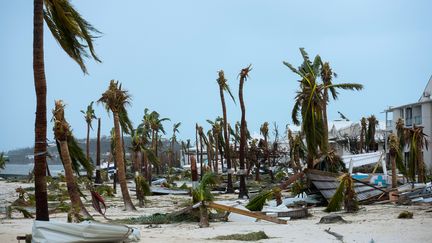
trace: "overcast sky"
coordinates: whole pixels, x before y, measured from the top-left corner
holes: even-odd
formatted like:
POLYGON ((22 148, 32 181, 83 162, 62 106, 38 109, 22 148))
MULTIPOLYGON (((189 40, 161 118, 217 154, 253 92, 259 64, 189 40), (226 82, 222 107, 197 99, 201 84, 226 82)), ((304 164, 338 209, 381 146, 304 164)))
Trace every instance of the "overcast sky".
MULTIPOLYGON (((298 79, 281 61, 287 61, 297 66, 302 62, 298 47, 305 47, 312 58, 317 54, 330 63, 339 77, 334 82, 357 82, 366 86, 362 92, 342 91, 339 100, 329 103, 329 119, 338 119, 338 110, 354 121, 374 113, 381 120, 385 118, 381 112, 387 107, 417 101, 432 72, 432 33, 430 14, 432 1, 363 0, 359 1, 252 1, 161 1, 73 0, 73 4, 83 17, 103 33, 96 41, 96 52, 104 63, 86 62, 90 75, 83 75, 79 67, 61 49, 45 25, 45 65, 48 89, 48 122, 56 99, 63 99, 66 104, 66 116, 77 138, 84 138, 86 133, 85 120, 80 112, 92 101, 97 100, 113 78, 119 80, 134 98, 128 110, 135 127, 140 123, 145 108, 155 110, 172 121, 164 124, 169 137, 173 122, 181 122, 180 139, 194 138, 195 121, 209 129, 205 119, 214 119, 222 113, 217 82, 217 70, 223 69, 234 94, 238 100, 238 72, 250 63, 254 67, 244 88, 248 125, 251 132, 257 132, 263 122, 277 122, 281 130, 289 123, 298 79)), ((0 152, 33 145, 34 139, 35 97, 32 63, 33 1, 0 1, 0 71, 1 86, 0 152)), ((95 105, 96 115, 102 118, 102 133, 108 135, 113 122, 101 105, 95 105)), ((227 99, 229 122, 233 123, 240 119, 240 106, 227 99)), ((48 123, 48 137, 52 142, 52 124, 48 123)))

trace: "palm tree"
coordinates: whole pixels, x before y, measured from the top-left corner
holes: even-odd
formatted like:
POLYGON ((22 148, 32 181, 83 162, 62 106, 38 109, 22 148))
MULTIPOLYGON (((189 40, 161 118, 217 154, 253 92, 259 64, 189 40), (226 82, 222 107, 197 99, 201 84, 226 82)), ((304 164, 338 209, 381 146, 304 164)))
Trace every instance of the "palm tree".
POLYGON ((412 180, 415 180, 415 175, 417 170, 418 180, 421 184, 425 182, 425 169, 423 157, 423 148, 428 149, 428 144, 427 135, 423 131, 423 127, 418 127, 414 125, 413 128, 405 128, 405 142, 409 147, 409 154, 408 169, 409 175, 412 180))
POLYGON ((205 202, 213 201, 214 197, 211 193, 211 186, 218 184, 218 179, 216 174, 214 173, 209 172, 205 173, 198 187, 192 190, 193 202, 195 204, 199 202, 201 202, 200 207, 199 205, 200 217, 200 222, 199 224, 200 228, 207 227, 209 227, 209 220, 207 206, 206 208, 205 202))
POLYGON ((269 166, 269 172, 271 179, 271 181, 274 181, 273 170, 272 172, 271 163, 269 157, 269 150, 268 141, 269 123, 267 122, 265 122, 261 125, 260 130, 260 134, 263 136, 264 140, 264 157, 267 162, 268 162, 269 166))
POLYGON ((249 197, 246 186, 245 173, 245 151, 247 134, 246 115, 246 111, 243 96, 243 90, 244 82, 247 80, 249 72, 251 71, 251 64, 247 67, 242 69, 239 75, 240 79, 239 88, 239 99, 241 107, 241 115, 240 138, 239 156, 240 170, 240 177, 239 194, 239 198, 249 197))
POLYGON ((175 161, 174 144, 175 146, 176 140, 176 133, 179 133, 178 127, 179 128, 181 124, 181 122, 177 122, 179 123, 174 123, 173 128, 173 134, 171 140, 171 164, 169 166, 170 168, 174 165, 175 161))
POLYGON ((393 132, 389 137, 389 152, 392 169, 392 188, 396 188, 397 186, 397 173, 396 175, 397 162, 396 164, 397 159, 402 157, 400 148, 399 143, 398 137, 393 132))
POLYGON ((46 163, 47 147, 47 132, 46 101, 47 87, 46 83, 44 57, 43 38, 43 20, 44 18, 51 32, 62 48, 71 58, 79 64, 83 72, 87 74, 87 71, 82 57, 88 57, 87 48, 91 55, 96 61, 100 62, 94 51, 93 45, 94 33, 99 33, 93 26, 84 19, 80 15, 67 0, 34 0, 33 45, 33 60, 34 82, 36 94, 35 142, 34 151, 34 160, 35 166, 34 170, 35 182, 36 214, 36 220, 49 221, 46 182, 46 175, 47 167, 46 163))
POLYGON ((328 92, 330 91, 333 99, 336 100, 338 96, 337 88, 348 90, 359 90, 363 89, 363 85, 354 83, 347 83, 339 84, 335 86, 332 82, 333 77, 337 79, 337 74, 333 72, 328 62, 323 63, 321 62, 321 72, 320 72, 324 87, 323 92, 323 126, 324 130, 323 135, 323 141, 324 141, 322 150, 323 153, 327 153, 329 145, 328 142, 328 131, 327 108, 327 104, 329 101, 328 92))
POLYGON ((92 127, 92 120, 98 118, 95 116, 95 112, 93 108, 93 103, 94 103, 93 101, 87 106, 87 110, 86 111, 82 110, 81 111, 84 115, 85 120, 87 125, 87 129, 86 146, 86 157, 90 162, 90 129, 94 129, 92 127))
POLYGON ((314 159, 318 157, 319 147, 322 151, 324 141, 323 132, 324 134, 323 120, 323 105, 325 102, 322 91, 325 86, 317 83, 317 80, 320 68, 321 60, 318 54, 315 58, 313 64, 310 60, 308 55, 303 48, 299 48, 303 59, 303 63, 297 70, 294 66, 287 62, 283 62, 290 70, 301 77, 299 81, 300 85, 300 89, 297 93, 292 112, 292 120, 295 125, 301 125, 298 116, 300 112, 302 118, 301 129, 305 136, 308 151, 307 162, 308 169, 314 168, 314 159))
POLYGON ((374 115, 371 115, 368 119, 367 117, 368 123, 368 127, 366 137, 367 148, 369 152, 371 150, 376 151, 377 149, 377 144, 375 141, 376 126, 378 125, 378 121, 374 115))
MULTIPOLYGON (((171 120, 168 118, 159 118, 160 116, 158 112, 154 111, 148 115, 148 120, 152 133, 152 145, 153 151, 156 156, 158 156, 158 144, 159 132, 161 132, 164 134, 166 133, 163 126, 162 122, 171 120)), ((156 166, 157 174, 159 173, 159 165, 156 166)), ((149 171, 151 172, 151 168, 149 171)))
POLYGON ((120 121, 119 114, 126 114, 125 104, 126 105, 130 103, 130 97, 127 91, 122 90, 121 84, 119 85, 118 81, 111 80, 108 89, 103 93, 101 98, 97 101, 104 104, 108 112, 110 109, 113 114, 116 144, 115 149, 115 159, 117 163, 118 177, 122 193, 125 209, 127 211, 135 211, 136 209, 133 204, 128 191, 125 172, 125 163, 123 154, 124 154, 122 142, 121 138, 120 125, 120 121))
MULTIPOLYGON (((231 166, 232 168, 230 150, 228 132, 228 124, 226 107, 224 95, 224 91, 228 92, 234 102, 235 102, 235 100, 233 96, 227 83, 227 81, 224 76, 224 72, 225 71, 221 70, 218 73, 218 77, 217 81, 219 86, 219 92, 221 100, 222 109, 223 115, 223 130, 225 142, 225 157, 227 161, 228 176, 227 187, 227 193, 232 193, 234 192, 233 188, 232 179, 232 171, 231 166)), ((223 160, 222 162, 222 168, 223 166, 223 160)))
POLYGON ((365 137, 367 130, 367 123, 366 118, 362 117, 361 121, 360 124, 361 122, 361 127, 360 140, 359 147, 360 153, 363 153, 363 151, 365 144, 365 137))
POLYGON ((65 118, 64 113, 64 104, 60 99, 55 102, 55 108, 53 111, 54 131, 54 135, 57 142, 59 146, 59 151, 63 164, 65 171, 65 175, 67 187, 69 195, 72 205, 72 212, 76 219, 80 219, 79 212, 81 212, 85 217, 91 218, 91 216, 85 208, 82 203, 77 185, 73 173, 73 163, 71 158, 71 154, 69 148, 68 140, 74 139, 71 133, 69 125, 65 118))

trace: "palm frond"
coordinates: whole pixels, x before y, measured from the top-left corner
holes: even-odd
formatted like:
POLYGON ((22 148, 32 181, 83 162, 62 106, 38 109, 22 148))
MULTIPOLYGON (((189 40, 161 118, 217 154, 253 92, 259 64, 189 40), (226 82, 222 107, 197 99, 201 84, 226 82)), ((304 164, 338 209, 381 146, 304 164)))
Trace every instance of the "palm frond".
POLYGON ((81 16, 67 0, 44 0, 44 19, 54 37, 63 49, 81 68, 84 73, 88 73, 84 62, 83 57, 88 58, 90 57, 87 50, 88 49, 91 55, 97 62, 101 62, 99 58, 96 55, 93 44, 94 39, 98 37, 94 34, 100 34, 100 32, 84 19, 81 16))

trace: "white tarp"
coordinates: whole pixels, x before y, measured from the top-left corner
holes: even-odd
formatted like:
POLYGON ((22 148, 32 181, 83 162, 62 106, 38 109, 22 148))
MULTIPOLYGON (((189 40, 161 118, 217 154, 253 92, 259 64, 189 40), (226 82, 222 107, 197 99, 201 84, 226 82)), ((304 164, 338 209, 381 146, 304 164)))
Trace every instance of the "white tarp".
POLYGON ((350 164, 351 160, 353 164, 353 167, 357 167, 365 165, 377 163, 379 161, 382 154, 381 150, 377 152, 369 153, 350 155, 344 155, 343 154, 342 159, 346 166, 346 168, 349 168, 350 164))
POLYGON ((35 220, 32 229, 32 242, 41 243, 82 242, 138 242, 140 239, 140 233, 139 229, 129 227, 125 225, 119 225, 99 223, 90 221, 86 221, 79 223, 71 223, 51 221, 41 221, 35 220))

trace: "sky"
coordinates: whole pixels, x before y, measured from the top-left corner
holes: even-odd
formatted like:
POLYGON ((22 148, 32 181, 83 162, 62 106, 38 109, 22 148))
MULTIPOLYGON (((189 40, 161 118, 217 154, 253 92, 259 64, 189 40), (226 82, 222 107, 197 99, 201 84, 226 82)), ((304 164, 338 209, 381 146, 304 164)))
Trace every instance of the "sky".
MULTIPOLYGON (((86 137, 86 126, 82 112, 90 102, 97 100, 106 89, 111 79, 119 80, 132 97, 131 106, 127 107, 131 119, 135 126, 141 122, 145 107, 159 112, 161 116, 171 118, 163 125, 170 137, 173 123, 182 122, 178 139, 194 139, 195 122, 209 130, 209 124, 205 121, 222 115, 217 79, 217 70, 223 70, 237 103, 227 100, 229 123, 240 120, 241 113, 238 101, 238 72, 251 63, 253 68, 244 87, 244 95, 249 131, 257 133, 262 122, 276 122, 282 133, 286 124, 291 124, 291 112, 299 78, 281 63, 286 60, 296 66, 302 63, 299 47, 304 47, 311 57, 318 54, 331 65, 338 76, 334 83, 355 82, 363 84, 365 88, 362 92, 341 91, 339 99, 329 103, 328 114, 330 120, 339 119, 338 111, 354 121, 373 114, 383 121, 386 107, 417 102, 432 73, 432 29, 430 25, 430 12, 432 1, 369 0, 287 1, 231 0, 209 1, 156 1, 72 0, 73 4, 83 17, 103 33, 95 41, 95 50, 103 63, 86 60, 89 75, 84 75, 77 64, 72 61, 53 38, 45 24, 44 32, 45 64, 48 92, 47 98, 48 122, 52 118, 53 100, 62 99, 66 105, 65 114, 77 138, 86 137)), ((0 80, 1 84, 0 107, 2 115, 0 122, 0 151, 32 146, 34 142, 35 97, 32 63, 33 1, 0 1, 0 80)), ((101 104, 95 104, 96 115, 102 119, 102 134, 108 135, 114 121, 101 104)), ((53 141, 52 122, 48 126, 48 140, 53 141)), ((95 137, 97 131, 92 131, 90 136, 95 137)))

